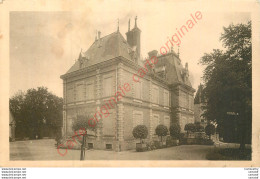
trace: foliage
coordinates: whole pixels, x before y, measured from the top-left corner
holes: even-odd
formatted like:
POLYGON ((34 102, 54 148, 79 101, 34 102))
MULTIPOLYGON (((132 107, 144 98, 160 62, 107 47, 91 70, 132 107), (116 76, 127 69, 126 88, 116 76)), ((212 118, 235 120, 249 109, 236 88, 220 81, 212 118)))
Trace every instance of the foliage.
MULTIPOLYGON (((83 130, 92 130, 92 131, 96 130, 97 126, 98 125, 95 125, 89 124, 89 120, 91 117, 87 115, 77 115, 76 118, 74 118, 72 126, 72 128, 74 131, 83 130)), ((90 122, 92 122, 91 120, 90 122)))
POLYGON ((213 136, 215 133, 215 126, 212 124, 208 124, 205 128, 205 132, 209 137, 210 138, 212 134, 213 136))
POLYGON ((9 105, 10 111, 13 115, 16 123, 16 136, 22 137, 22 138, 26 137, 30 137, 32 139, 36 138, 36 134, 40 138, 44 136, 53 135, 62 125, 62 117, 63 99, 49 92, 47 88, 43 87, 39 87, 36 89, 29 89, 26 93, 20 92, 15 95, 9 99, 9 105))
POLYGON ((202 93, 207 102, 203 116, 209 121, 213 121, 217 123, 219 127, 223 129, 223 133, 231 128, 225 127, 225 122, 231 117, 226 114, 229 112, 240 113, 236 120, 237 125, 229 125, 234 127, 238 126, 238 133, 240 136, 240 147, 244 149, 246 140, 251 142, 252 124, 252 55, 251 32, 251 23, 250 21, 246 24, 240 24, 234 25, 232 24, 227 27, 224 27, 224 31, 221 35, 220 39, 225 47, 225 51, 217 49, 215 49, 210 53, 206 53, 200 60, 200 64, 205 66, 203 77, 205 87, 202 93))
POLYGON ((176 138, 174 139, 179 139, 180 135, 181 128, 179 124, 175 123, 176 124, 172 124, 169 129, 171 137, 176 138))
POLYGON ((133 130, 132 135, 133 133, 134 138, 139 139, 140 139, 140 143, 142 143, 142 139, 143 139, 147 138, 148 134, 148 130, 146 126, 144 125, 137 125, 133 130))
POLYGON ((184 130, 188 132, 195 132, 195 124, 191 123, 189 123, 185 125, 184 130))
POLYGON ((164 125, 161 124, 157 126, 155 130, 157 136, 158 135, 160 138, 161 136, 161 140, 162 142, 162 137, 167 135, 168 131, 167 127, 164 125))
POLYGON ((204 128, 200 123, 195 123, 195 132, 204 132, 205 129, 204 128))

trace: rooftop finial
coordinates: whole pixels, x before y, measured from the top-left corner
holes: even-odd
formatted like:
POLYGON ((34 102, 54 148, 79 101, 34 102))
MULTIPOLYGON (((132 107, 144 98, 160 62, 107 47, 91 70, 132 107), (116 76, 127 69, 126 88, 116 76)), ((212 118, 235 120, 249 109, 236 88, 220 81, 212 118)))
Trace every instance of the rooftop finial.
POLYGON ((97 29, 96 31, 95 42, 97 39, 97 29))
POLYGON ((119 33, 119 17, 118 20, 118 26, 117 30, 119 33))
POLYGON ((128 31, 130 31, 130 20, 129 18, 128 27, 128 31))
POLYGON ((135 27, 137 27, 137 15, 135 18, 135 27))

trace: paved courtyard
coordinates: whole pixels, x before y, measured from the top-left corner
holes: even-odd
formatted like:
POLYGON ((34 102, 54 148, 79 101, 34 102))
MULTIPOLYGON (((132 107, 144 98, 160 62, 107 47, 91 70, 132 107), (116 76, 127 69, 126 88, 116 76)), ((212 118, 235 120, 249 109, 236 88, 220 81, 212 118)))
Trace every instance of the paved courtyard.
MULTIPOLYGON (((150 151, 144 152, 136 152, 135 150, 119 152, 99 150, 86 150, 86 160, 206 160, 206 155, 208 151, 215 147, 214 146, 194 145, 181 145, 183 146, 178 146, 150 151)), ((80 156, 80 150, 68 150, 66 155, 64 156, 59 155, 55 146, 55 140, 51 139, 41 139, 43 140, 38 140, 18 141, 10 143, 10 160, 79 160, 80 156)), ((65 153, 65 149, 60 149, 60 153, 65 153)))

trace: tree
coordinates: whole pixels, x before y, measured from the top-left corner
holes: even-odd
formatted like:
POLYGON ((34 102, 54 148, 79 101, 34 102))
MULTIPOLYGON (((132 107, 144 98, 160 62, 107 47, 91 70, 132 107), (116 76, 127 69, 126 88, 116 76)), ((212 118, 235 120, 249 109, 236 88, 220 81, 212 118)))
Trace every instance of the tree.
POLYGON ((89 131, 95 131, 97 129, 97 125, 93 125, 89 123, 91 121, 88 119, 91 119, 91 116, 87 115, 77 115, 74 119, 72 124, 72 128, 74 131, 85 130, 86 132, 89 131))
POLYGON ((36 137, 40 138, 44 136, 53 136, 54 131, 60 130, 62 123, 62 117, 63 99, 54 95, 55 94, 49 93, 47 88, 43 87, 39 87, 36 89, 29 89, 26 93, 20 92, 11 98, 10 98, 9 102, 10 110, 14 117, 16 124, 17 124, 16 129, 17 136, 25 137, 29 137, 34 140, 36 137))
POLYGON ((212 124, 208 124, 205 128, 205 132, 207 136, 208 134, 209 138, 210 139, 211 139, 211 135, 214 135, 215 133, 215 126, 212 124))
POLYGON ((140 143, 143 143, 142 139, 143 141, 143 139, 147 138, 148 134, 148 130, 146 126, 144 125, 137 125, 133 130, 132 135, 133 133, 134 138, 139 139, 140 139, 140 143))
POLYGON ((227 27, 224 27, 224 31, 221 35, 220 39, 225 47, 225 50, 214 49, 212 53, 206 53, 200 60, 200 64, 205 65, 206 67, 203 73, 204 87, 203 94, 207 102, 205 106, 205 111, 203 115, 209 122, 212 121, 216 122, 221 129, 222 127, 224 132, 230 130, 234 130, 227 127, 225 127, 226 123, 231 118, 227 114, 229 111, 239 115, 233 120, 237 125, 231 125, 232 127, 238 126, 238 130, 237 135, 241 135, 239 140, 241 149, 245 149, 245 141, 250 142, 252 133, 252 68, 251 35, 251 21, 246 24, 240 24, 234 25, 232 24, 227 27))
POLYGON ((195 125, 193 123, 189 123, 185 125, 184 130, 188 132, 187 133, 191 132, 195 132, 195 125))
POLYGON ((75 119, 73 121, 72 128, 76 134, 77 135, 79 134, 75 131, 79 131, 80 135, 83 135, 82 143, 81 145, 81 149, 80 160, 84 160, 85 158, 85 149, 86 141, 87 131, 95 131, 97 129, 97 125, 94 125, 90 124, 90 120, 88 119, 92 118, 88 115, 77 115, 75 119))
POLYGON ((157 136, 158 135, 160 138, 161 136, 161 143, 162 141, 162 137, 167 135, 168 131, 167 127, 164 125, 161 124, 157 126, 155 130, 157 136))
POLYGON ((198 132, 203 132, 205 130, 203 126, 198 122, 199 123, 195 123, 195 131, 198 132))
POLYGON ((180 125, 175 123, 176 124, 173 124, 171 125, 169 130, 170 132, 171 137, 176 138, 174 139, 179 139, 180 135, 180 131, 181 131, 180 125))

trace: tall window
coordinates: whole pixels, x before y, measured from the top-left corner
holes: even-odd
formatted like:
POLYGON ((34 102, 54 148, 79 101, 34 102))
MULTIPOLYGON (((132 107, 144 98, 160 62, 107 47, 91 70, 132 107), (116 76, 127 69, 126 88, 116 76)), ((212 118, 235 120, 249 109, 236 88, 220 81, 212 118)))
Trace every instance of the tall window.
POLYGON ((189 95, 189 109, 192 110, 193 110, 194 102, 193 96, 191 95, 189 95))
POLYGON ((94 99, 94 83, 92 82, 88 82, 86 85, 86 99, 89 100, 94 99))
POLYGON ((77 101, 81 101, 84 100, 84 86, 83 82, 80 82, 76 83, 76 99, 77 101))
POLYGON ((159 104, 159 88, 157 86, 153 85, 152 96, 152 102, 158 104, 159 104))
POLYGON ((189 94, 184 93, 186 92, 180 91, 179 102, 180 100, 180 106, 184 108, 188 108, 188 96, 187 95, 189 94))
POLYGON ((169 106, 169 92, 166 90, 164 90, 164 104, 165 106, 169 106))
POLYGON ((158 125, 159 125, 159 115, 155 114, 153 116, 153 131, 155 135, 155 130, 158 125))
POLYGON ((133 111, 133 128, 137 126, 138 125, 144 124, 143 123, 143 112, 139 111, 133 111))
POLYGON ((103 97, 106 97, 111 96, 113 91, 111 90, 113 90, 112 77, 111 76, 109 77, 104 77, 103 84, 103 97))
POLYGON ((140 82, 136 82, 135 85, 135 98, 140 99, 142 99, 142 83, 140 82))
POLYGON ((73 102, 74 100, 74 87, 71 83, 71 85, 68 85, 67 88, 67 102, 70 103, 68 102, 73 102))

